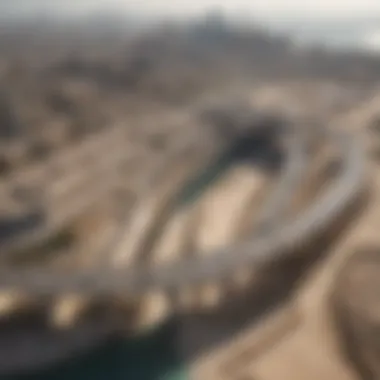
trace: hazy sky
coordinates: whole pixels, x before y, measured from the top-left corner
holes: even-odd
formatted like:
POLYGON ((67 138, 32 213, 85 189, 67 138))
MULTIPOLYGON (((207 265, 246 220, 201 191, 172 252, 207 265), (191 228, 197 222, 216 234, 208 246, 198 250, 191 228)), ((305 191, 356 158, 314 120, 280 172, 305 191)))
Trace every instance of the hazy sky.
POLYGON ((275 13, 282 13, 291 14, 294 12, 301 13, 339 16, 343 14, 348 15, 354 15, 358 12, 362 14, 370 14, 375 11, 380 15, 380 0, 222 0, 218 1, 212 0, 137 0, 133 1, 121 0, 107 0, 116 4, 120 4, 126 7, 127 5, 136 7, 146 10, 150 8, 165 10, 173 12, 191 12, 215 5, 222 7, 223 9, 235 11, 240 10, 249 10, 253 13, 268 15, 275 13))
POLYGON ((380 16, 380 0, 218 0, 220 1, 212 0, 0 0, 0 2, 12 2, 29 9, 37 7, 55 7, 59 2, 67 9, 85 11, 99 7, 107 4, 120 9, 128 10, 132 9, 146 12, 180 14, 186 14, 197 13, 205 9, 213 6, 217 6, 225 10, 236 13, 248 11, 254 15, 264 17, 268 17, 275 16, 279 14, 288 15, 299 15, 318 16, 346 17, 367 15, 372 16, 380 16))

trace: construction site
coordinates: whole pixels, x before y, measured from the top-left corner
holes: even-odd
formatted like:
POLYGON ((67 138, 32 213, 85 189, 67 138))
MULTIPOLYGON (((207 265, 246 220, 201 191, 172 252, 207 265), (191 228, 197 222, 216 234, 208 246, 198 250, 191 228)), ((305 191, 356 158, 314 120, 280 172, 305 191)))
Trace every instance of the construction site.
POLYGON ((336 52, 313 47, 296 47, 283 36, 266 35, 264 31, 228 27, 219 17, 208 17, 192 26, 165 25, 140 34, 88 29, 79 39, 75 27, 61 29, 40 23, 4 27, 0 32, 0 379, 34 379, 229 380, 380 380, 380 294, 376 284, 380 281, 380 133, 380 56, 354 51, 336 52))

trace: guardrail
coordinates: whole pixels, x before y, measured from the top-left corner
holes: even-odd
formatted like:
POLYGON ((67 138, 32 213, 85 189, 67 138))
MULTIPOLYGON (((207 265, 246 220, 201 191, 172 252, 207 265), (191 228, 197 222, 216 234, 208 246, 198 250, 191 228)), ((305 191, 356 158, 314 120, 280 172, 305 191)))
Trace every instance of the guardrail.
MULTIPOLYGON (((327 133, 327 139, 339 148, 341 165, 338 175, 326 191, 295 216, 289 216, 288 206, 309 167, 311 157, 305 144, 304 135, 295 135, 287 153, 287 158, 282 175, 278 180, 276 188, 269 195, 259 215, 257 226, 267 226, 267 228, 253 230, 251 238, 234 246, 216 250, 210 254, 204 255, 197 253, 178 262, 156 266, 117 268, 108 265, 101 268, 83 269, 77 268, 66 273, 45 268, 17 268, 4 266, 0 267, 0 292, 25 295, 29 297, 49 296, 54 297, 55 304, 69 296, 69 301, 79 302, 79 307, 86 297, 106 296, 120 298, 127 302, 157 291, 165 296, 178 289, 210 283, 217 283, 232 276, 242 268, 253 267, 259 268, 277 260, 291 256, 300 246, 306 247, 330 227, 334 226, 347 209, 359 198, 365 185, 364 156, 362 147, 353 135, 342 133, 335 134, 327 133)), ((54 345, 54 354, 37 354, 38 361, 32 359, 37 355, 29 353, 20 360, 14 358, 2 364, 0 371, 4 373, 36 366, 42 366, 48 362, 57 361, 91 345, 102 341, 116 331, 118 327, 103 321, 90 327, 91 332, 83 339, 75 338, 66 346, 57 340, 54 345)), ((156 184, 168 162, 164 160, 154 176, 148 179, 145 185, 156 184)), ((118 231, 118 237, 115 242, 119 242, 128 229, 124 227, 118 231)), ((111 245, 106 248, 111 259, 115 246, 111 245)), ((80 328, 75 326, 69 332, 73 337, 80 328)), ((148 195, 142 192, 141 199, 148 195)))
POLYGON ((151 268, 131 268, 123 270, 94 270, 66 273, 53 273, 42 269, 18 270, 2 268, 0 272, 0 288, 9 288, 28 289, 29 293, 37 295, 48 294, 73 293, 95 295, 110 295, 137 296, 156 289, 169 290, 185 286, 190 286, 227 277, 240 268, 247 266, 262 265, 288 255, 300 244, 305 244, 329 225, 333 223, 357 197, 362 190, 364 177, 364 157, 362 148, 354 136, 341 133, 330 136, 340 149, 342 164, 340 175, 326 192, 298 217, 285 225, 270 236, 265 236, 242 242, 236 246, 217 250, 214 254, 202 255, 194 255, 177 263, 151 268))

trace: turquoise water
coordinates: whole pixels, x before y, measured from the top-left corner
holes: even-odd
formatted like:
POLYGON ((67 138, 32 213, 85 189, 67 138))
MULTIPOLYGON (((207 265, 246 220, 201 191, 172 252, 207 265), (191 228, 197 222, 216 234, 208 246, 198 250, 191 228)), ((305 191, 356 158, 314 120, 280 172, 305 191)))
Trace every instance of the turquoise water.
POLYGON ((120 341, 111 343, 104 347, 86 355, 58 366, 54 367, 49 370, 26 376, 10 377, 1 380, 122 380, 187 380, 186 367, 184 363, 180 360, 179 355, 176 349, 175 338, 175 326, 170 324, 144 336, 127 341, 120 341))

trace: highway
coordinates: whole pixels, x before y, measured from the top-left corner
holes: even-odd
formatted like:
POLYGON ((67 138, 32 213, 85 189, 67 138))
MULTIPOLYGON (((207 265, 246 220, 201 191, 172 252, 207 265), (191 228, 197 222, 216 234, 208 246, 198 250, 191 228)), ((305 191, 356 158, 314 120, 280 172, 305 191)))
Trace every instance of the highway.
POLYGON ((52 293, 70 291, 75 291, 87 293, 117 293, 121 288, 125 294, 141 294, 149 289, 162 288, 173 288, 184 285, 188 285, 223 276, 242 265, 257 265, 280 258, 293 247, 312 237, 338 217, 348 205, 359 193, 362 181, 363 166, 362 151, 353 137, 342 134, 330 136, 339 148, 342 162, 341 167, 341 174, 331 183, 331 188, 321 194, 319 198, 290 223, 272 236, 265 236, 242 242, 232 248, 222 248, 212 254, 204 255, 194 255, 177 263, 160 267, 136 269, 114 270, 97 272, 61 274, 44 272, 42 268, 19 273, 10 270, 0 276, 0 283, 4 286, 18 286, 28 288, 29 292, 44 293, 52 293))
MULTIPOLYGON (((204 155, 191 162, 186 154, 169 158, 171 170, 164 176, 155 172, 154 180, 149 179, 152 186, 140 194, 136 206, 115 234, 109 245, 102 246, 101 260, 86 266, 70 267, 70 271, 44 266, 18 267, 7 262, 17 250, 11 247, 0 268, 0 308, 4 317, 26 308, 31 311, 44 299, 46 312, 56 329, 73 330, 99 299, 118 315, 125 315, 118 324, 103 321, 109 327, 92 330, 93 338, 100 340, 120 330, 144 329, 165 319, 173 312, 213 307, 222 300, 231 280, 242 289, 252 283, 251 275, 270 264, 299 253, 301 247, 306 247, 324 235, 329 228, 337 224, 342 216, 362 194, 364 185, 364 159, 362 147, 353 133, 333 132, 326 128, 315 141, 315 132, 290 123, 287 127, 288 137, 282 145, 284 156, 280 170, 270 175, 253 160, 247 160, 229 169, 209 186, 192 202, 177 207, 178 191, 205 161, 204 155), (334 178, 326 178, 322 171, 338 158, 338 170, 334 178), (313 178, 315 191, 307 190, 313 178)), ((88 198, 84 204, 91 206, 105 191, 110 191, 121 181, 117 170, 107 171, 110 166, 117 166, 123 158, 121 138, 115 138, 109 165, 97 163, 84 182, 88 184, 106 171, 114 180, 93 196, 81 194, 63 213, 62 221, 69 222, 79 210, 83 197, 88 198)), ((77 192, 81 187, 82 176, 73 173, 69 182, 77 192)), ((54 194, 58 186, 48 185, 48 191, 54 194)), ((69 354, 68 348, 62 348, 61 355, 69 354)), ((168 161, 164 160, 161 165, 167 168, 168 161)), ((51 209, 59 209, 60 201, 51 209)), ((253 143, 251 149, 254 155, 256 147, 253 143)), ((28 236, 23 244, 27 245, 30 241, 28 236)), ((52 225, 58 229, 60 224, 52 225)))

